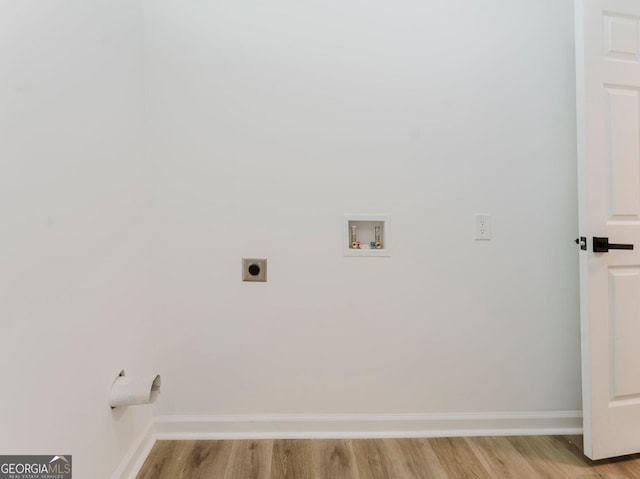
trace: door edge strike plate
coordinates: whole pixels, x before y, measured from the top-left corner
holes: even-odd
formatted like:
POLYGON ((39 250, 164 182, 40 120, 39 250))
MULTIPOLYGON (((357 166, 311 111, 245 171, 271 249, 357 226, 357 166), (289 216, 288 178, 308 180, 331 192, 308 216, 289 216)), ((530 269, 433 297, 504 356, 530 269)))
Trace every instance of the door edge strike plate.
POLYGON ((580 237, 576 239, 575 238, 575 243, 579 245, 581 250, 587 250, 587 241, 586 237, 580 237))

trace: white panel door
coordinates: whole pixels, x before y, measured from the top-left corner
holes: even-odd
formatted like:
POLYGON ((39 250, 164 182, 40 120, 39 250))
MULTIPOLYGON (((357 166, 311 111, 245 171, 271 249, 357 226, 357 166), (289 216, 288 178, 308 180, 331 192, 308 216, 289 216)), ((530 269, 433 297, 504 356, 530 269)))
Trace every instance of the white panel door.
POLYGON ((585 454, 594 460, 640 452, 640 0, 576 0, 576 52, 577 56, 579 191, 580 230, 587 240, 587 250, 580 253, 582 365, 585 454), (595 252, 597 245, 593 237, 608 238, 610 243, 633 245, 634 249, 611 249, 607 252, 595 252))

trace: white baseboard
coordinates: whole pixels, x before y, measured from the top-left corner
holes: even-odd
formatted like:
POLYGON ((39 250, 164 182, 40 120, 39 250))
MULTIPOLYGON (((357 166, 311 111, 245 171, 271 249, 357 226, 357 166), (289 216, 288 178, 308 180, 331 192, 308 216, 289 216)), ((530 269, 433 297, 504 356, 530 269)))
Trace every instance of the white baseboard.
POLYGON ((135 479, 156 440, 213 439, 299 439, 354 438, 431 437, 436 437, 582 434, 582 411, 557 411, 556 412, 482 413, 385 414, 317 415, 216 415, 204 416, 192 415, 158 416, 145 430, 110 479, 135 479))
POLYGON ((112 475, 110 479, 135 479, 156 440, 161 439, 315 439, 409 437, 532 436, 566 434, 582 434, 582 411, 552 411, 548 412, 439 413, 431 414, 366 414, 274 415, 252 416, 246 415, 224 416, 159 416, 148 426, 112 475))
POLYGON ((160 416, 155 418, 155 439, 294 439, 349 438, 426 437, 537 435, 582 434, 582 411, 556 411, 556 412, 480 413, 389 414, 317 415, 272 415, 252 416, 246 415, 224 416, 160 416))
POLYGON ((154 422, 151 422, 143 432, 112 475, 110 479, 135 479, 138 473, 142 467, 156 440, 155 427, 154 422))

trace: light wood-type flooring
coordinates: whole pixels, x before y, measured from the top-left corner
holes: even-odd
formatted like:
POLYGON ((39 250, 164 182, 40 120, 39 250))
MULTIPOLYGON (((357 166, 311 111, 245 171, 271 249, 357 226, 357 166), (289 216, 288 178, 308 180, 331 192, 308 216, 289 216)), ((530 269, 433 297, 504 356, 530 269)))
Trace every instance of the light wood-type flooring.
POLYGON ((412 479, 416 478, 451 479, 480 478, 547 479, 636 479, 640 478, 640 454, 609 460, 593 462, 582 455, 582 436, 529 436, 525 437, 486 437, 464 438, 316 440, 258 440, 216 441, 200 440, 157 441, 136 479, 376 479, 412 479))

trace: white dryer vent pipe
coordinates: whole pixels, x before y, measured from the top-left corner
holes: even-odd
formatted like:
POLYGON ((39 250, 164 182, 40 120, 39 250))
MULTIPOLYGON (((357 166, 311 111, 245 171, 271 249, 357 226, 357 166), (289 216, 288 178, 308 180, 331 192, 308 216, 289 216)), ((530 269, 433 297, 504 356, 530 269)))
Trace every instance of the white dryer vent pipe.
POLYGON ((109 402, 111 408, 126 406, 149 404, 153 403, 157 398, 160 392, 161 380, 160 375, 144 376, 137 377, 135 376, 126 376, 123 370, 113 383, 110 391, 109 402))

